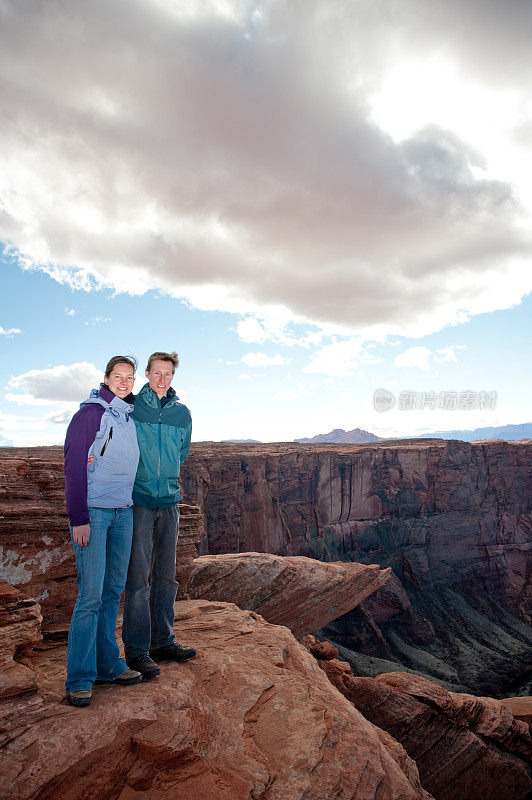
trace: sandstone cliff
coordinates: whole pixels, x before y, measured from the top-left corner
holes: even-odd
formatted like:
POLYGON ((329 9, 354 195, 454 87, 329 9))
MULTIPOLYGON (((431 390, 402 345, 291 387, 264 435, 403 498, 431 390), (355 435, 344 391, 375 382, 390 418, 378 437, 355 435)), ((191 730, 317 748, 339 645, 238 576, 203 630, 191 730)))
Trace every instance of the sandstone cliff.
POLYGON ((381 674, 376 679, 354 676, 348 664, 337 660, 337 651, 328 643, 322 644, 310 635, 303 640, 334 685, 367 718, 393 736, 416 762, 422 784, 438 800, 462 800, 481 797, 485 800, 525 800, 532 790, 532 740, 527 722, 517 719, 512 712, 515 700, 503 701, 450 692, 418 676, 404 673, 381 674))
MULTIPOLYGON (((359 674, 374 675, 402 667, 428 675, 450 688, 495 694, 529 670, 532 641, 529 623, 531 610, 532 444, 499 442, 472 443, 435 440, 408 440, 361 445, 336 445, 195 443, 181 473, 187 501, 201 506, 205 529, 199 550, 203 555, 255 551, 392 567, 395 577, 380 591, 321 631, 335 642, 359 674)), ((47 637, 65 632, 75 595, 75 567, 65 518, 61 448, 0 449, 0 577, 40 600, 47 637)))
POLYGON ((309 633, 352 609, 386 583, 390 577, 390 570, 381 570, 375 565, 344 564, 340 562, 325 563, 299 556, 295 557, 277 556, 271 554, 246 553, 199 557, 195 560, 188 589, 191 597, 232 602, 241 608, 255 611, 272 623, 286 626, 297 636, 309 633))
MULTIPOLYGON (((64 643, 45 643, 19 654, 34 677, 34 688, 0 702, 0 796, 6 800, 117 800, 213 800, 322 800, 334 797, 340 800, 431 800, 431 795, 422 789, 415 764, 392 737, 369 722, 331 684, 314 659, 286 628, 269 624, 257 615, 228 604, 183 600, 177 604, 176 632, 181 640, 198 647, 198 656, 185 664, 166 664, 160 678, 131 687, 95 686, 91 708, 73 708, 63 703, 66 654, 64 643)), ((19 649, 24 643, 16 608, 3 619, 19 649)), ((35 631, 26 626, 27 648, 35 644, 35 631)))
POLYGON ((201 546, 201 554, 252 551, 309 556, 326 561, 348 561, 392 567, 397 579, 322 633, 353 653, 353 662, 362 674, 374 675, 403 665, 456 688, 495 694, 529 668, 532 639, 529 623, 531 615, 532 447, 530 443, 494 442, 471 443, 437 440, 402 440, 359 445, 243 444, 202 443, 194 445, 181 473, 187 501, 198 504, 204 513, 205 533, 201 546))

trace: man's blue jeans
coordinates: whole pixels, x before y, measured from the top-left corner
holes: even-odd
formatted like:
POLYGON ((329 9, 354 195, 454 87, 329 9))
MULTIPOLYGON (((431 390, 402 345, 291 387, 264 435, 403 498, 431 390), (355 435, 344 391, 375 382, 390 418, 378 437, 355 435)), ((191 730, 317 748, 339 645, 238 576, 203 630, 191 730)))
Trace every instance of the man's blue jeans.
POLYGON ((176 640, 173 633, 174 615, 174 605, 178 584, 175 579, 176 551, 179 523, 179 508, 177 504, 168 508, 160 509, 149 509, 135 505, 133 510, 134 526, 133 541, 125 593, 122 637, 127 660, 148 653, 150 649, 167 646, 176 640))
POLYGON ((91 689, 95 679, 112 680, 127 670, 127 665, 120 657, 115 635, 119 601, 125 584, 132 540, 133 520, 133 507, 112 509, 89 507, 90 535, 88 544, 85 548, 73 542, 77 568, 78 596, 73 613, 68 637, 66 693, 83 689, 91 689))

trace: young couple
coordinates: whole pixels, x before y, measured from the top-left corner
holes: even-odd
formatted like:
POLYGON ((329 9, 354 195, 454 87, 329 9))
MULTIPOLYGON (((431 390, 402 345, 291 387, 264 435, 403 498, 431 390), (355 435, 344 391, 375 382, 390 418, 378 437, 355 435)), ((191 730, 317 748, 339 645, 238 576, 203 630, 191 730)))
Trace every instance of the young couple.
POLYGON ((132 357, 114 356, 107 364, 103 382, 81 406, 68 427, 65 444, 65 490, 67 509, 77 568, 78 595, 69 629, 66 690, 68 702, 76 706, 90 705, 93 682, 110 682, 120 685, 130 685, 159 674, 158 660, 186 661, 196 655, 195 649, 178 645, 173 634, 174 606, 178 585, 175 579, 176 549, 179 521, 179 471, 189 451, 191 436, 191 416, 187 407, 180 402, 171 384, 178 361, 177 353, 156 352, 149 357, 146 372, 147 382, 136 397, 132 393, 137 363, 132 357), (120 658, 115 632, 120 596, 125 587, 123 630, 125 661, 120 658))

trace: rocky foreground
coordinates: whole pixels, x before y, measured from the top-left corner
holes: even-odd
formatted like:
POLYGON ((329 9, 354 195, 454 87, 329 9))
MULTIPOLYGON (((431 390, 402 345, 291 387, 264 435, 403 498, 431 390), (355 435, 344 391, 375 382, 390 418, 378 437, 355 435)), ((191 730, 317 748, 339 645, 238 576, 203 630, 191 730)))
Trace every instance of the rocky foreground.
POLYGON ((338 798, 357 800, 431 800, 420 784, 417 768, 397 741, 363 717, 333 686, 312 656, 286 628, 269 624, 257 615, 228 604, 186 600, 177 604, 176 631, 183 642, 193 643, 199 651, 197 658, 185 664, 167 664, 159 678, 133 687, 96 686, 90 709, 74 709, 63 702, 66 652, 64 643, 39 643, 38 609, 26 599, 11 597, 12 624, 4 627, 4 643, 33 640, 33 649, 26 651, 16 692, 12 683, 0 706, 2 734, 1 796, 10 800, 76 800, 80 797, 96 800, 143 798, 157 800, 182 798, 232 800, 255 798, 287 800, 338 798), (33 606, 33 624, 27 618, 33 606), (34 683, 24 678, 31 673, 34 683))
POLYGON ((198 656, 185 664, 166 664, 160 677, 132 687, 95 686, 92 705, 87 709, 71 708, 64 700, 66 643, 41 640, 39 605, 10 586, 2 585, 0 692, 0 796, 5 800, 134 800, 212 800, 431 800, 525 800, 532 787, 530 765, 532 746, 528 724, 519 720, 499 701, 455 695, 417 677, 396 674, 357 679, 331 646, 308 637, 300 644, 286 627, 269 624, 253 611, 245 611, 232 604, 202 600, 180 601, 176 604, 176 634, 181 641, 198 647, 198 656))

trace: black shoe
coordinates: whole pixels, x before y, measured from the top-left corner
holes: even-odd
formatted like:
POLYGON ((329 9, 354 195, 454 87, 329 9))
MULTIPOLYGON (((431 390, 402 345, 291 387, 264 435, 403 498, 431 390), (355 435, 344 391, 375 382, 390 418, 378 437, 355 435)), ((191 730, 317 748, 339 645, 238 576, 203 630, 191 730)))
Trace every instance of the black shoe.
POLYGON ((150 649, 150 656, 154 658, 157 661, 165 660, 186 661, 194 657, 197 653, 196 649, 189 647, 185 647, 174 641, 172 644, 162 647, 154 649, 150 649))
POLYGON ((161 670, 147 653, 127 660, 126 659, 128 667, 141 673, 143 679, 150 679, 160 674, 161 670))

